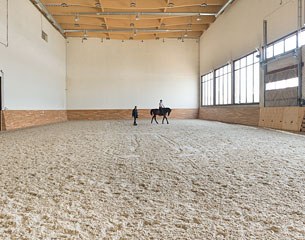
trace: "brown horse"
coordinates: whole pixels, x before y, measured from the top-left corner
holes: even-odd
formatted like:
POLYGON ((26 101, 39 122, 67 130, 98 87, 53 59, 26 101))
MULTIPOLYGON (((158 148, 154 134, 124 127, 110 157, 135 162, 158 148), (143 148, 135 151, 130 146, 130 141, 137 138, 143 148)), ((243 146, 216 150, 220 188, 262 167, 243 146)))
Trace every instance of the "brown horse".
POLYGON ((156 119, 157 114, 159 116, 163 116, 162 123, 162 124, 164 123, 164 119, 166 119, 167 123, 168 124, 169 124, 167 116, 169 116, 171 112, 171 109, 169 108, 162 108, 162 112, 161 113, 159 109, 151 109, 150 113, 152 116, 151 122, 152 124, 154 119, 157 124, 158 124, 158 121, 156 119))

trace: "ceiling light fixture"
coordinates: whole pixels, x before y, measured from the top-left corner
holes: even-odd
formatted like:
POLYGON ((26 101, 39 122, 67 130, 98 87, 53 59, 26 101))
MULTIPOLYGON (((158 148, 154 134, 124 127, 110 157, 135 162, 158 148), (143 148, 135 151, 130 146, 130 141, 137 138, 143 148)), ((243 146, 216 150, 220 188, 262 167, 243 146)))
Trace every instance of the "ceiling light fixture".
POLYGON ((203 7, 207 7, 209 5, 207 3, 203 3, 199 6, 203 7))
POLYGON ((140 20, 140 17, 138 13, 135 18, 135 20, 138 20, 136 21, 140 20))
POLYGON ((101 4, 97 2, 95 5, 96 8, 101 8, 101 4))
POLYGON ((70 6, 66 3, 63 3, 59 6, 63 7, 67 7, 70 6))
POLYGON ((169 2, 171 3, 168 3, 168 7, 171 8, 175 6, 173 2, 169 2))
POLYGON ((130 27, 135 27, 135 24, 134 23, 130 23, 130 27))
POLYGON ((82 39, 82 43, 87 40, 88 40, 88 38, 87 31, 85 31, 82 39))
POLYGON ((78 14, 76 14, 74 20, 76 22, 78 22, 80 19, 78 14))
POLYGON ((136 7, 136 3, 135 2, 131 2, 130 5, 130 7, 136 7))

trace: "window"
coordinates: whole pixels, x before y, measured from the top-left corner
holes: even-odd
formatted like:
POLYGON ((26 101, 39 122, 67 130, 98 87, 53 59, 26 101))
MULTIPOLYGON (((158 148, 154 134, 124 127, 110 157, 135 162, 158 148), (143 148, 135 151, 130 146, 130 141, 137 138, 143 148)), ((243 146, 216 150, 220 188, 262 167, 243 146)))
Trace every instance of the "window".
POLYGON ((266 86, 266 91, 273 90, 283 89, 295 87, 298 87, 299 81, 297 77, 295 78, 293 78, 279 81, 267 83, 266 86))
POLYGON ((270 58, 274 56, 273 49, 273 45, 272 45, 268 47, 267 48, 267 58, 270 58))
POLYGON ((214 75, 212 71, 211 73, 204 75, 201 77, 202 95, 202 105, 204 106, 213 105, 214 103, 213 99, 214 97, 214 92, 213 94, 214 88, 214 80, 213 82, 214 75))
POLYGON ((223 105, 232 104, 232 85, 231 68, 231 64, 228 64, 220 68, 215 71, 216 94, 216 105, 223 105))
POLYGON ((296 35, 294 35, 285 39, 285 52, 290 51, 294 49, 296 49, 296 39, 297 39, 296 35))
POLYGON ((284 47, 284 41, 281 41, 274 44, 274 56, 282 54, 285 52, 284 47))
MULTIPOLYGON (((295 33, 292 34, 274 43, 268 45, 266 50, 267 59, 270 58, 274 57, 279 55, 293 50, 297 48, 297 34, 295 33)), ((301 46, 305 44, 305 33, 301 32, 301 33, 299 36, 299 46, 301 46)))
POLYGON ((258 103, 259 101, 259 83, 260 79, 259 75, 260 73, 259 58, 256 57, 256 53, 253 53, 234 62, 235 89, 235 104, 258 103))
POLYGON ((304 30, 299 34, 298 39, 299 43, 299 47, 303 46, 304 44, 305 46, 305 30, 304 30))

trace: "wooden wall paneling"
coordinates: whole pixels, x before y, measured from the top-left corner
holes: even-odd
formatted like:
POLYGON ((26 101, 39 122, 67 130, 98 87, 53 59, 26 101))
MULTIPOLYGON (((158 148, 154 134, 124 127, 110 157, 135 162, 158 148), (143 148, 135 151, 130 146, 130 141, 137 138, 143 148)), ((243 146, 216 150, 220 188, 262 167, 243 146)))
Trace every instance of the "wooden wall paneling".
POLYGON ((29 127, 31 127, 49 124, 67 121, 67 114, 65 110, 34 110, 36 111, 30 110, 5 110, 4 112, 3 110, 4 129, 7 130, 11 130, 29 127))
POLYGON ((301 130, 302 122, 304 114, 304 109, 298 107, 296 108, 286 108, 284 109, 283 120, 283 124, 282 129, 284 130, 295 131, 299 131, 301 130))
POLYGON ((0 111, 0 125, 1 123, 0 128, 1 131, 7 130, 5 128, 4 118, 3 113, 4 115, 3 111, 0 111))
POLYGON ((265 127, 283 130, 294 131, 300 131, 300 130, 302 126, 302 122, 304 117, 305 108, 299 107, 272 107, 268 108, 261 108, 260 111, 260 117, 259 126, 261 127, 265 127))
POLYGON ((207 120, 211 120, 229 123, 240 124, 252 126, 258 126, 259 120, 260 111, 258 106, 241 107, 239 106, 233 107, 230 106, 226 107, 210 107, 200 108, 199 119, 207 120))
MULTIPOLYGON (((197 109, 173 109, 170 118, 175 119, 198 119, 211 120, 229 123, 239 124, 264 127, 292 131, 305 131, 305 107, 284 107, 260 108, 257 106, 250 106, 248 107, 209 107, 197 109)), ((76 110, 46 111, 40 110, 36 111, 8 110, 3 111, 3 130, 10 130, 36 126, 67 121, 68 120, 131 120, 131 109, 118 110, 112 109, 107 110, 76 110)), ((139 119, 151 119, 150 109, 139 109, 139 119)))
POLYGON ((282 108, 278 108, 274 107, 275 108, 261 108, 260 111, 260 117, 259 126, 263 127, 267 127, 279 129, 282 129, 283 123, 283 112, 282 108))
MULTIPOLYGON (((68 110, 67 112, 68 120, 127 120, 132 119, 131 114, 132 109, 106 109, 102 110, 68 110)), ((198 117, 198 109, 173 109, 171 113, 169 118, 180 119, 197 119, 198 117)), ((139 109, 139 118, 142 119, 149 119, 153 116, 150 115, 150 109, 139 109)))
POLYGON ((303 117, 303 118, 301 126, 301 131, 304 132, 305 132, 305 110, 304 108, 303 117))

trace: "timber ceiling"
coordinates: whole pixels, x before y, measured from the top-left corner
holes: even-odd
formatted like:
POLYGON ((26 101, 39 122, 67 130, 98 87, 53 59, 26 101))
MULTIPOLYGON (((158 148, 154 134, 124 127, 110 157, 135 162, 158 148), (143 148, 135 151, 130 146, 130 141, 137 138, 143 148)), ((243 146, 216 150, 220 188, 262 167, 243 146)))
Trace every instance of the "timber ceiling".
POLYGON ((90 37, 110 39, 116 39, 125 40, 130 39, 139 40, 169 38, 199 38, 215 20, 217 14, 229 0, 41 0, 48 11, 60 26, 63 32, 66 37, 75 37, 86 38, 90 37))

